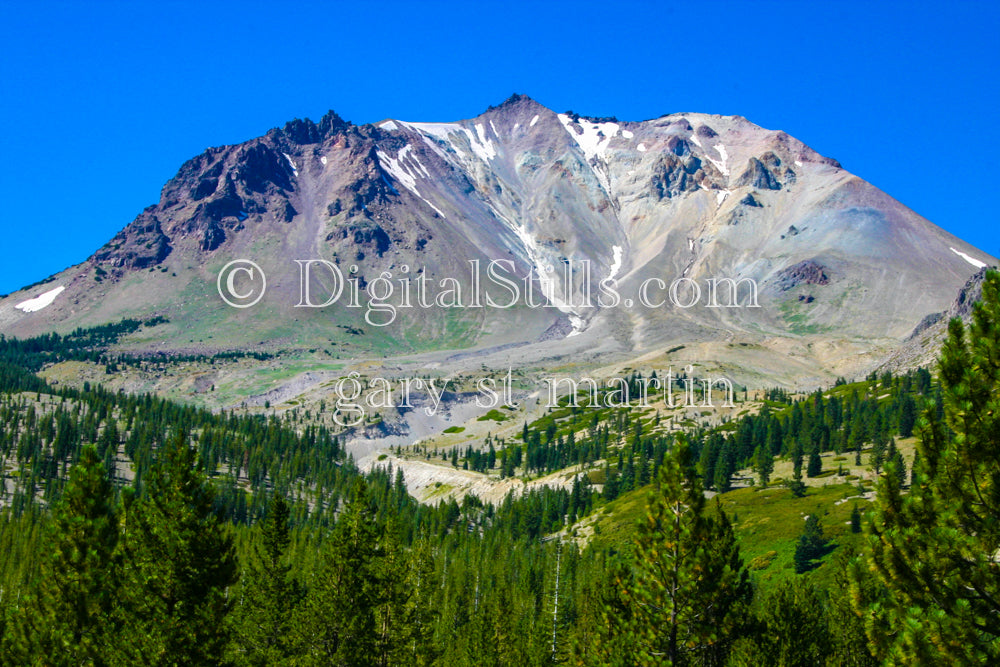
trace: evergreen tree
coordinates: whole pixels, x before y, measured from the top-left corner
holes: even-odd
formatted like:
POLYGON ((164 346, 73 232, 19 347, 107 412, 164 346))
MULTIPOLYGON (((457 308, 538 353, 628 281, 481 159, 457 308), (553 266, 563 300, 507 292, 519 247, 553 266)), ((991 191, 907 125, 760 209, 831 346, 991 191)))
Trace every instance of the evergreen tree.
POLYGON ((660 468, 657 488, 651 495, 645 516, 638 527, 631 578, 619 578, 622 598, 630 609, 627 622, 615 645, 632 647, 637 664, 680 665, 690 656, 713 651, 729 639, 738 614, 733 612, 749 597, 748 575, 742 564, 731 526, 718 508, 718 517, 708 517, 704 510, 705 500, 701 483, 688 467, 688 446, 680 441, 660 468))
POLYGON ((889 447, 886 454, 887 473, 894 474, 898 476, 901 487, 906 485, 907 473, 905 463, 901 453, 897 448, 894 439, 890 439, 889 447))
POLYGON ((913 436, 913 430, 916 424, 917 414, 916 402, 911 395, 907 393, 901 398, 899 421, 899 433, 900 437, 907 438, 913 436))
POLYGON ((234 631, 237 646, 235 660, 238 664, 255 665, 276 665, 289 660, 293 652, 290 634, 291 616, 301 597, 301 591, 290 575, 291 567, 286 561, 290 539, 289 530, 290 507, 282 496, 278 495, 271 500, 247 571, 243 578, 241 596, 235 611, 234 631))
POLYGON ((983 300, 974 306, 972 323, 968 333, 959 319, 952 320, 939 364, 942 393, 939 405, 926 410, 921 421, 920 456, 909 495, 902 495, 899 475, 885 475, 880 481, 876 511, 868 525, 865 565, 856 568, 855 580, 860 587, 866 571, 871 570, 887 594, 873 605, 859 610, 868 621, 866 629, 877 655, 891 665, 996 664, 1000 659, 1000 568, 996 556, 1000 543, 1000 427, 1000 274, 989 270, 983 283, 983 300))
POLYGON ((434 631, 440 612, 436 602, 437 593, 440 587, 440 583, 435 571, 433 554, 430 542, 422 537, 416 544, 410 554, 409 583, 412 594, 409 599, 410 608, 408 612, 410 625, 407 636, 409 643, 404 645, 408 652, 405 664, 415 667, 428 667, 435 664, 440 654, 434 635, 434 631))
POLYGON ((810 452, 809 455, 806 474, 810 478, 819 476, 822 471, 822 461, 818 447, 819 446, 814 446, 810 452))
POLYGON ((118 525, 112 505, 113 491, 96 449, 92 446, 82 448, 79 462, 73 468, 61 499, 56 505, 46 547, 46 556, 40 563, 37 585, 38 595, 27 599, 18 616, 14 651, 22 664, 64 665, 107 665, 108 643, 112 640, 110 618, 117 601, 118 587, 115 557, 118 538, 118 525))
POLYGON ((870 464, 876 475, 880 474, 885 458, 885 450, 884 446, 877 442, 873 444, 869 459, 870 464))
POLYGON ((146 486, 141 497, 126 508, 123 581, 120 632, 116 645, 120 652, 118 662, 125 665, 214 665, 221 662, 227 634, 224 621, 228 608, 227 589, 238 579, 233 542, 229 529, 219 522, 213 510, 214 492, 198 470, 195 451, 188 446, 186 433, 179 431, 159 453, 159 457, 146 476, 146 486))
POLYGON ((822 528, 817 517, 813 514, 806 519, 802 535, 801 535, 794 554, 794 561, 796 573, 801 574, 817 567, 815 561, 827 553, 827 542, 823 535, 822 528))
POLYGON ((762 445, 758 445, 754 454, 754 467, 762 487, 766 488, 770 480, 770 476, 773 471, 774 465, 773 457, 768 449, 762 445))
POLYGON ((807 583, 795 579, 784 581, 756 605, 755 616, 757 631, 753 633, 746 633, 735 643, 728 666, 736 667, 812 667, 825 664, 830 655, 831 639, 825 616, 825 596, 807 583))
POLYGON ((793 479, 800 481, 802 476, 803 451, 801 443, 796 440, 793 445, 791 451, 791 455, 793 467, 793 479))
POLYGON ((335 526, 316 574, 311 583, 309 593, 296 618, 296 631, 306 650, 305 665, 320 665, 366 666, 374 664, 378 651, 377 647, 376 610, 379 604, 381 587, 379 561, 382 555, 381 534, 383 527, 378 521, 370 499, 367 484, 360 477, 354 484, 350 499, 335 526))

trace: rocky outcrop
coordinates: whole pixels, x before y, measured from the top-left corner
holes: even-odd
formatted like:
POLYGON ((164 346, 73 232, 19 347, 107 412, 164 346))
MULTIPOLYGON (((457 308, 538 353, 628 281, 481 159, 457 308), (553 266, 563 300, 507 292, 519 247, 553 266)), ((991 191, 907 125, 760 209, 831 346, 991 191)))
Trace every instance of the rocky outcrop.
POLYGON ((797 286, 806 284, 813 285, 827 285, 830 281, 824 266, 813 260, 806 260, 778 272, 776 276, 776 286, 782 291, 787 291, 797 286))
POLYGON ((739 186, 749 186, 757 189, 766 190, 781 190, 781 184, 769 168, 759 159, 751 157, 748 162, 747 168, 735 183, 739 186))
POLYGON ((257 143, 241 150, 236 157, 238 167, 236 171, 236 177, 249 191, 263 194, 268 192, 269 186, 275 187, 281 190, 289 191, 293 189, 291 178, 293 174, 293 169, 287 158, 269 147, 261 143, 257 143))
POLYGON ((168 238, 163 231, 159 220, 153 212, 153 207, 150 207, 94 254, 92 259, 98 263, 107 264, 116 268, 142 269, 159 264, 169 255, 172 249, 168 238))
POLYGON ((970 278, 959 292, 954 302, 944 316, 949 320, 956 317, 960 318, 966 321, 970 320, 974 304, 982 299, 982 294, 983 284, 987 268, 982 268, 970 278))
POLYGON ((685 141, 681 140, 675 144, 675 151, 665 155, 653 166, 651 181, 651 189, 660 199, 677 197, 682 194, 696 191, 703 185, 707 188, 717 188, 719 175, 716 169, 711 164, 705 165, 699 158, 689 155, 683 159, 677 155, 676 150, 690 151, 685 141))

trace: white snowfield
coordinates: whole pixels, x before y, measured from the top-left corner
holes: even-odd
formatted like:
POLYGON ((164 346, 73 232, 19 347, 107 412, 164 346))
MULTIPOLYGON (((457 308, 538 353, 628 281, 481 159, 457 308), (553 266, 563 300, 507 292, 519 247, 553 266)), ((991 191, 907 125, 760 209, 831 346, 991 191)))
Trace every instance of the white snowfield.
POLYGON ((727 165, 728 159, 726 148, 722 143, 714 145, 714 149, 718 152, 721 157, 721 161, 714 159, 706 154, 706 159, 714 165, 720 172, 724 176, 729 177, 729 170, 727 165))
POLYGON ((55 299, 65 288, 64 286, 59 286, 33 298, 15 305, 15 308, 23 311, 26 313, 36 312, 41 310, 51 304, 55 299))
POLYGON ((594 123, 581 118, 577 121, 577 125, 582 128, 583 134, 579 135, 572 128, 573 120, 565 114, 558 114, 558 118, 566 130, 574 139, 583 151, 588 161, 595 157, 605 158, 611 139, 619 133, 619 124, 612 122, 594 123))
POLYGON ((446 218, 444 213, 420 193, 416 186, 416 179, 422 177, 430 178, 430 174, 417 157, 411 153, 413 146, 407 143, 398 153, 396 158, 392 158, 381 151, 377 151, 376 155, 383 168, 398 182, 427 204, 442 218, 446 218), (411 160, 409 165, 403 164, 406 159, 411 160))
POLYGON ((613 260, 606 280, 611 280, 616 276, 621 268, 623 255, 623 247, 616 245, 612 246, 613 256, 613 260))
POLYGON ((496 157, 497 151, 492 139, 486 138, 485 127, 481 124, 475 124, 475 134, 470 130, 456 123, 420 123, 399 121, 404 125, 423 135, 426 143, 438 154, 445 159, 448 159, 444 152, 427 138, 431 137, 446 144, 458 154, 467 154, 460 144, 455 144, 451 135, 464 134, 474 155, 487 163, 496 157))
POLYGON ((282 153, 288 162, 292 170, 295 177, 299 176, 298 175, 297 165, 288 153, 282 153))
POLYGON ((954 248, 949 248, 950 250, 958 255, 964 259, 969 263, 978 269, 985 267, 986 263, 976 259, 965 253, 954 248))

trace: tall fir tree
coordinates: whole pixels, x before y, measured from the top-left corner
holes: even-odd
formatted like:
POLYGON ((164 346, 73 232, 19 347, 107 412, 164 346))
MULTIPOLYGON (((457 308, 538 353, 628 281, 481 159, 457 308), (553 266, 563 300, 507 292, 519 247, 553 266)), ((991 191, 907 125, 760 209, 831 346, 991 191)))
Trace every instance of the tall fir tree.
POLYGON ((290 540, 289 529, 290 507, 282 496, 276 495, 270 502, 250 561, 243 577, 241 594, 233 612, 233 632, 235 641, 234 662, 247 665, 276 665, 290 662, 296 649, 291 641, 291 621, 294 611, 301 599, 301 588, 291 576, 291 565, 286 562, 290 540))
POLYGON ((365 481, 359 478, 355 483, 348 501, 327 541, 321 562, 310 583, 306 598, 296 613, 294 623, 297 640, 304 646, 305 656, 302 662, 307 665, 335 665, 347 667, 360 667, 375 664, 379 654, 376 615, 382 593, 380 561, 383 555, 381 534, 385 527, 378 521, 365 481))
POLYGON ((774 464, 773 457, 766 445, 758 445, 754 453, 754 469, 758 476, 761 487, 766 488, 770 480, 770 476, 774 468, 774 464))
POLYGON ((811 478, 819 476, 822 472, 822 461, 819 450, 819 444, 813 446, 809 452, 806 475, 811 478))
POLYGON ((806 519, 803 531, 794 553, 794 562, 796 573, 801 574, 815 568, 816 566, 815 560, 821 558, 827 552, 827 543, 817 516, 813 514, 806 519))
POLYGON ((809 667, 827 664, 830 656, 831 640, 825 617, 825 595, 814 587, 797 579, 784 581, 757 602, 754 617, 756 632, 744 633, 736 641, 727 664, 731 667, 809 667))
POLYGON ((983 300, 974 306, 969 330, 957 319, 951 321, 939 365, 941 385, 941 402, 925 411, 920 424, 919 462, 914 465, 914 480, 909 494, 903 495, 899 473, 895 471, 880 478, 876 511, 866 527, 867 547, 863 561, 854 570, 855 587, 861 587, 870 572, 887 593, 858 611, 868 620, 866 630, 875 653, 889 665, 992 664, 1000 663, 1000 536, 1000 434, 1000 273, 988 271, 983 282, 983 300))
POLYGON ((111 614, 117 603, 118 585, 116 554, 119 532, 113 505, 113 490, 96 449, 92 446, 85 446, 56 507, 48 533, 47 552, 39 567, 36 596, 28 597, 16 618, 15 646, 9 647, 20 663, 57 666, 108 665, 109 644, 112 640, 111 614))
POLYGON ((681 665, 694 656, 718 651, 729 637, 737 616, 735 612, 750 594, 747 572, 742 564, 731 526, 719 508, 715 517, 706 515, 702 483, 689 467, 689 451, 685 442, 678 442, 660 469, 657 488, 651 495, 645 516, 638 527, 631 576, 618 578, 621 596, 630 609, 628 620, 614 643, 632 652, 635 665, 681 665))
POLYGON ((158 453, 158 458, 147 474, 141 496, 126 506, 122 600, 119 622, 118 663, 122 665, 215 665, 222 662, 227 636, 225 618, 229 608, 228 588, 237 581, 238 573, 231 529, 220 522, 213 509, 214 491, 198 469, 195 450, 188 445, 187 433, 179 430, 158 453))

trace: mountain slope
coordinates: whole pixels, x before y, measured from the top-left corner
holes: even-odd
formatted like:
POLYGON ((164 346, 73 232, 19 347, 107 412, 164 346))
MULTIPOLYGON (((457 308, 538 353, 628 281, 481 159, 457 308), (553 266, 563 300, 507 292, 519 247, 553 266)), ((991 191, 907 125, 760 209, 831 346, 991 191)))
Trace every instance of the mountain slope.
MULTIPOLYGON (((594 360, 648 358, 680 344, 695 346, 701 355, 735 365, 745 378, 767 377, 776 360, 800 359, 771 374, 782 381, 810 381, 828 374, 861 369, 892 350, 927 315, 945 309, 979 263, 996 262, 785 133, 762 129, 743 118, 682 113, 636 123, 555 113, 517 94, 474 119, 452 123, 384 122, 356 127, 331 112, 317 123, 300 119, 243 144, 213 148, 187 162, 163 188, 161 198, 86 261, 0 302, 0 331, 19 336, 106 322, 125 316, 164 315, 171 323, 157 328, 157 338, 131 340, 133 349, 187 351, 260 347, 310 349, 344 357, 519 345, 518 360, 590 354, 594 360), (326 259, 357 280, 361 308, 346 307, 349 283, 337 304, 322 308, 296 308, 302 297, 298 259, 326 259), (237 310, 224 305, 216 288, 217 273, 237 257, 254 260, 267 275, 267 292, 255 307, 237 310), (383 274, 393 286, 392 304, 401 304, 402 279, 414 280, 422 271, 433 288, 428 308, 399 309, 391 326, 380 326, 390 315, 365 309, 365 290, 383 274), (522 289, 515 307, 474 307, 470 261, 479 261, 483 277, 490 260, 501 260, 522 289), (759 288, 758 307, 710 307, 708 279, 753 279, 759 288), (601 282, 614 278, 622 301, 600 307, 601 282), (765 356, 743 364, 744 351, 726 352, 735 342, 761 346, 765 356), (677 302, 670 303, 669 285, 680 278, 677 302), (529 284, 534 298, 548 307, 525 306, 529 284), (642 284, 656 308, 639 304, 642 284)), ((333 273, 314 265, 311 296, 319 304, 331 293, 333 273)), ((502 302, 506 291, 493 284, 488 291, 502 302)))

